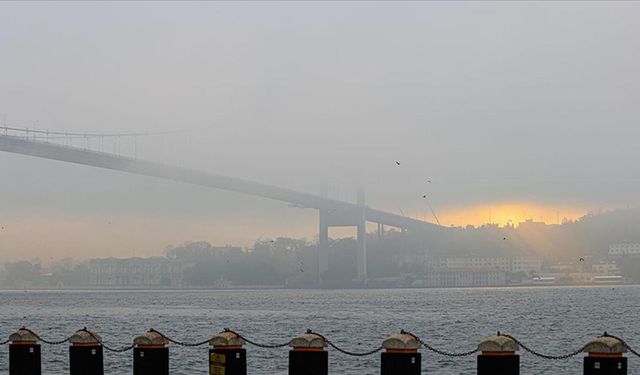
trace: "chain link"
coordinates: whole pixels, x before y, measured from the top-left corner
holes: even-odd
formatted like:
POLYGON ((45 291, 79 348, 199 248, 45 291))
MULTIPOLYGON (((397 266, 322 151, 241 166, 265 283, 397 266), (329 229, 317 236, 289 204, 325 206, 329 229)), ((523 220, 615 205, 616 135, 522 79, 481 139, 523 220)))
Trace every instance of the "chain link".
POLYGON ((102 339, 97 337, 94 333, 85 328, 84 328, 80 330, 86 332, 93 338, 105 349, 112 352, 120 353, 128 351, 134 348, 135 344, 132 344, 128 346, 121 348, 114 348, 109 346, 104 343, 102 339))
POLYGON ((546 359, 553 360, 561 360, 570 358, 578 355, 583 352, 584 346, 577 350, 563 355, 556 356, 543 354, 532 349, 525 345, 520 341, 514 337, 510 335, 504 334, 498 334, 502 336, 506 337, 512 340, 521 347, 527 352, 535 356, 546 359))
POLYGON ((289 341, 285 343, 279 344, 264 344, 258 343, 247 338, 237 332, 234 331, 227 328, 225 328, 225 332, 229 332, 234 334, 237 336, 241 339, 254 346, 262 348, 270 349, 281 348, 289 345, 289 341))
POLYGON ((150 332, 154 332, 158 334, 168 341, 174 344, 185 347, 196 347, 201 346, 208 343, 209 339, 199 342, 193 343, 189 343, 180 341, 173 339, 158 331, 154 329, 150 329, 150 332))
POLYGON ((337 346, 321 334, 308 330, 307 333, 315 334, 316 335, 320 337, 330 346, 339 352, 349 356, 362 357, 371 355, 376 353, 382 350, 384 348, 381 346, 376 348, 372 350, 365 352, 352 352, 341 348, 337 346))
POLYGON ((435 348, 431 346, 415 335, 409 332, 402 330, 401 333, 409 335, 413 337, 428 350, 429 350, 437 354, 449 357, 462 357, 469 356, 475 354, 479 351, 477 348, 473 350, 465 352, 449 352, 435 348))
POLYGON ((352 352, 348 351, 338 347, 333 343, 330 341, 325 339, 325 340, 329 346, 330 346, 336 350, 346 355, 358 357, 362 357, 371 355, 379 352, 384 349, 383 348, 382 346, 379 347, 367 352, 358 352, 360 353, 352 352))
POLYGON ((66 338, 61 340, 55 341, 48 340, 43 338, 30 329, 29 329, 25 327, 20 328, 30 333, 36 337, 39 341, 41 341, 46 344, 51 345, 60 345, 65 343, 69 341, 69 337, 66 338))
POLYGON ((610 337, 619 340, 628 351, 636 356, 640 357, 640 353, 632 348, 633 347, 629 346, 627 342, 621 338, 613 335, 611 335, 606 332, 604 332, 603 337, 610 337))

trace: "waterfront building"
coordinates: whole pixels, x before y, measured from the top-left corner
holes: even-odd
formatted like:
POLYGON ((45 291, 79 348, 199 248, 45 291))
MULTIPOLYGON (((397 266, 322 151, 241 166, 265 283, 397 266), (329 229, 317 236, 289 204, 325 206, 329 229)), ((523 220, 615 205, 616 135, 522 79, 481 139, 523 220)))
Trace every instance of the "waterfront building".
POLYGON ((608 254, 610 257, 629 256, 640 256, 640 243, 616 243, 614 244, 610 244, 608 254))
POLYGON ((442 269, 433 270, 427 273, 426 278, 415 283, 414 286, 439 287, 471 287, 496 286, 505 285, 507 280, 505 271, 499 269, 481 268, 440 268, 442 269))
POLYGON ((93 259, 88 262, 89 274, 89 285, 96 287, 180 287, 182 284, 183 267, 182 263, 163 257, 137 258, 115 258, 93 259))
POLYGON ((594 273, 610 275, 618 275, 620 271, 619 267, 615 261, 601 261, 597 263, 592 265, 592 270, 594 273))
POLYGON ((428 262, 429 268, 433 270, 457 268, 478 269, 498 269, 508 273, 516 273, 520 272, 529 273, 533 272, 538 273, 542 270, 543 259, 541 257, 531 256, 494 257, 467 256, 461 257, 446 257, 434 258, 428 262))

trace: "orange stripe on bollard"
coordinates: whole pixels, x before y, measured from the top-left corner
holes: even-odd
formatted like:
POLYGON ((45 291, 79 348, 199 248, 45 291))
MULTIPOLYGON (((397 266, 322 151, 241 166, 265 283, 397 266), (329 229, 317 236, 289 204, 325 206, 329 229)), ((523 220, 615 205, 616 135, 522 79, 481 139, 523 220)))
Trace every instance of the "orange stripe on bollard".
POLYGON ((622 353, 588 353, 589 358, 590 357, 601 358, 619 358, 623 356, 622 353))
POLYGON ((385 353, 416 353, 417 351, 417 349, 386 349, 385 353))

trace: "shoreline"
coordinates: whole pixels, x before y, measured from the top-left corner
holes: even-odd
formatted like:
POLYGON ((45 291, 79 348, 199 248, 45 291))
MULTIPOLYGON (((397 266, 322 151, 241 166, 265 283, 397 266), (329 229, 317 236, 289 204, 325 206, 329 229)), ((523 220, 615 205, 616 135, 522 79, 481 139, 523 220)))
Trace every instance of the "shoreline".
POLYGON ((613 283, 611 284, 517 284, 510 285, 476 286, 426 287, 356 287, 334 288, 290 288, 279 286, 254 286, 223 288, 194 287, 184 288, 157 288, 151 287, 139 288, 135 287, 121 288, 72 287, 68 288, 0 288, 0 292, 20 293, 21 292, 192 292, 215 291, 223 292, 268 290, 296 291, 308 290, 317 291, 351 291, 374 290, 461 290, 484 289, 508 289, 531 288, 546 288, 550 289, 559 288, 607 288, 640 286, 640 283, 613 283))

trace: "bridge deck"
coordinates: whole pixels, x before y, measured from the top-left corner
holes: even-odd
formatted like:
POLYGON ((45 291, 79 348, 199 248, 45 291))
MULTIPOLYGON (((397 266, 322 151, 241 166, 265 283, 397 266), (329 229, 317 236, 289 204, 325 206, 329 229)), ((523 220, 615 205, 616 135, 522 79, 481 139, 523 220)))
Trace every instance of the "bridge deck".
MULTIPOLYGON (((31 140, 16 136, 0 135, 0 151, 8 152, 114 170, 149 176, 257 196, 285 202, 307 208, 326 210, 339 222, 339 216, 345 215, 345 219, 355 213, 361 213, 363 208, 357 204, 322 197, 312 194, 237 178, 209 173, 201 171, 154 162, 136 159, 100 152, 57 144, 31 140)), ((405 229, 415 229, 434 228, 433 224, 364 206, 366 221, 368 221, 405 229)))

